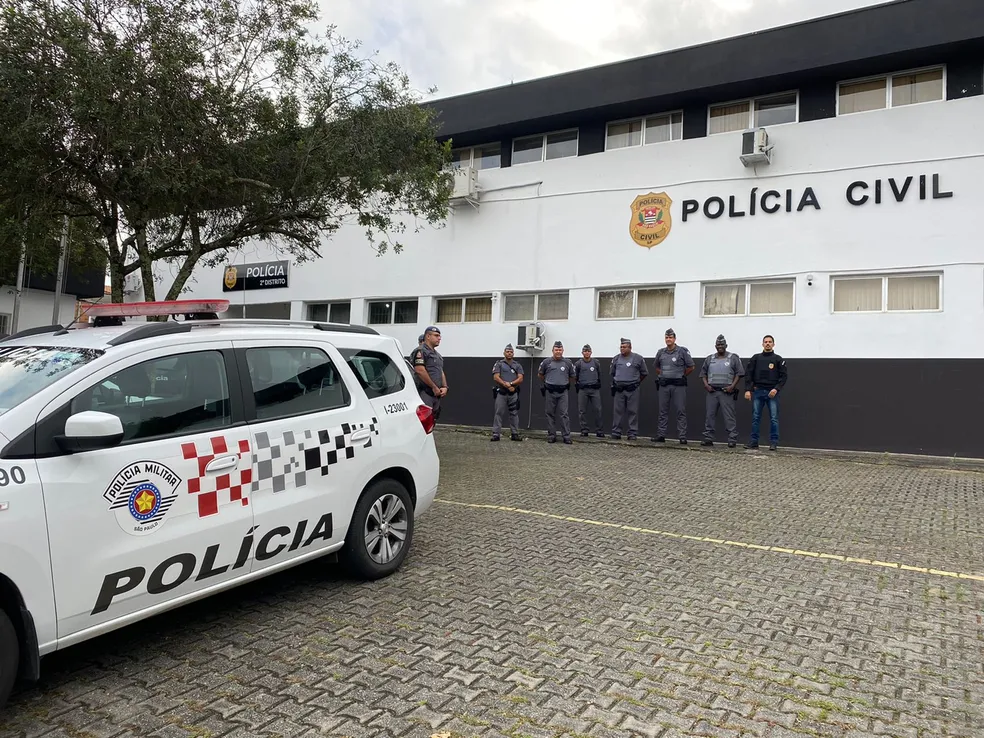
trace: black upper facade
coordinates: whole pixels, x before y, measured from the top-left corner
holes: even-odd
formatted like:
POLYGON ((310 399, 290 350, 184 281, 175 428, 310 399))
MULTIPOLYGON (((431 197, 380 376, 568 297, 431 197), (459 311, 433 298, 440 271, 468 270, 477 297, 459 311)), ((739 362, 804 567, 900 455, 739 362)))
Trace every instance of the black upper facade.
POLYGON ((797 122, 835 117, 853 106, 860 111, 879 104, 879 83, 884 84, 885 108, 917 101, 948 100, 984 94, 984 0, 898 0, 885 4, 672 51, 429 102, 425 105, 438 111, 439 138, 452 140, 454 148, 499 144, 500 155, 495 166, 510 166, 514 156, 536 161, 534 152, 518 153, 537 142, 523 137, 576 130, 576 145, 563 132, 543 141, 540 148, 564 155, 588 155, 636 140, 647 130, 646 115, 658 140, 689 139, 733 129, 747 108, 749 127, 787 120, 780 108, 786 104, 797 122), (637 121, 619 137, 608 124, 633 119, 637 121))

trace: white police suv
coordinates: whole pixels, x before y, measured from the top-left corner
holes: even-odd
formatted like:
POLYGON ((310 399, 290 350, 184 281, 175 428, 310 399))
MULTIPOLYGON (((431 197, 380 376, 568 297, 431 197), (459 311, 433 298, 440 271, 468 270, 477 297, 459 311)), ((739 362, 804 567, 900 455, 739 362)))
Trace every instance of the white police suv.
POLYGON ((228 301, 180 301, 93 306, 88 324, 27 330, 0 341, 0 706, 17 680, 36 681, 43 655, 250 580, 334 552, 357 576, 372 579, 391 574, 401 565, 412 542, 415 520, 433 503, 440 475, 430 408, 421 403, 398 342, 367 327, 283 321, 218 320, 228 301), (132 315, 168 315, 167 321, 124 322, 132 315))

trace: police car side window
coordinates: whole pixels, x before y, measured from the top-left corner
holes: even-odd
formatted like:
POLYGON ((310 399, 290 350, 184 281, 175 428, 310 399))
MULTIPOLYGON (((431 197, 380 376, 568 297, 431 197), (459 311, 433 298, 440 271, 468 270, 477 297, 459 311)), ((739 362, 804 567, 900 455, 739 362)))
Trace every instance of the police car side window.
POLYGON ((248 348, 245 353, 255 402, 257 419, 268 420, 347 407, 351 401, 351 396, 330 358, 321 349, 301 347, 248 348))
POLYGON ((349 350, 340 350, 343 356, 357 378, 370 400, 401 391, 406 387, 406 380, 404 374, 388 355, 380 352, 364 350, 357 351, 349 350))
POLYGON ((142 441, 179 434, 198 433, 223 427, 231 424, 231 404, 224 359, 220 352, 206 351, 180 354, 152 359, 126 368, 80 394, 71 403, 71 414, 89 410, 105 412, 119 417, 124 428, 124 441, 142 441))

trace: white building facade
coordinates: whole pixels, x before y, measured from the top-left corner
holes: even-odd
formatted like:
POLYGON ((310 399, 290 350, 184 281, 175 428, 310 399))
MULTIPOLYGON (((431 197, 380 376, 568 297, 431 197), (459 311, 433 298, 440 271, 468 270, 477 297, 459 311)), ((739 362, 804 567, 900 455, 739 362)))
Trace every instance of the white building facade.
MULTIPOLYGON (((781 445, 982 456, 975 413, 984 408, 977 386, 984 376, 984 240, 979 226, 984 194, 984 8, 969 0, 909 0, 693 48, 435 103, 451 129, 461 180, 476 179, 475 190, 464 185, 445 226, 405 235, 403 253, 377 256, 357 227, 342 231, 324 246, 322 260, 287 267, 286 286, 222 293, 224 269, 197 270, 184 297, 230 297, 250 315, 363 323, 398 337, 409 352, 425 325, 441 326, 450 390, 443 421, 483 425, 491 422, 491 365, 506 343, 517 344, 521 324, 536 322, 543 332, 543 347, 516 351, 530 374, 558 339, 573 360, 587 342, 606 366, 624 335, 650 363, 670 326, 698 362, 713 351, 718 333, 744 359, 761 350, 762 335, 771 334, 790 371, 780 410, 781 445), (657 81, 674 68, 691 69, 702 48, 706 58, 722 60, 699 89, 640 81, 637 92, 614 89, 598 75, 638 75, 649 63, 657 81), (784 74, 751 76, 771 55, 786 65, 784 74), (758 161, 742 161, 743 147, 767 146, 758 161), (547 93, 573 95, 580 86, 584 94, 560 106, 547 93), (735 54, 757 54, 753 62, 727 63, 735 54), (842 28, 865 28, 856 43, 842 28), (919 25, 933 18, 936 32, 920 32, 919 25), (881 23, 885 38, 870 34, 881 23)), ((689 438, 701 438, 704 396, 694 374, 688 392, 689 438)), ((527 427, 542 428, 542 400, 530 381, 522 410, 527 427)), ((232 263, 240 266, 289 259, 258 245, 243 251, 232 263)), ((642 433, 655 431, 656 387, 644 385, 642 433)), ((746 438, 750 403, 743 402, 739 420, 746 438)), ((578 426, 573 392, 572 425, 578 426)))

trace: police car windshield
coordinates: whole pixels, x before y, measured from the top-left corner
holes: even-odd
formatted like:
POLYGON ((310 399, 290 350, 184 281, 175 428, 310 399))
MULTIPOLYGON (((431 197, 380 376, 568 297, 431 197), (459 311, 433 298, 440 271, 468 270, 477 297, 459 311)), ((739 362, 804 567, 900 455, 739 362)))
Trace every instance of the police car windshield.
POLYGON ((101 355, 103 351, 94 349, 51 347, 19 346, 0 347, 0 416, 67 374, 101 355))

